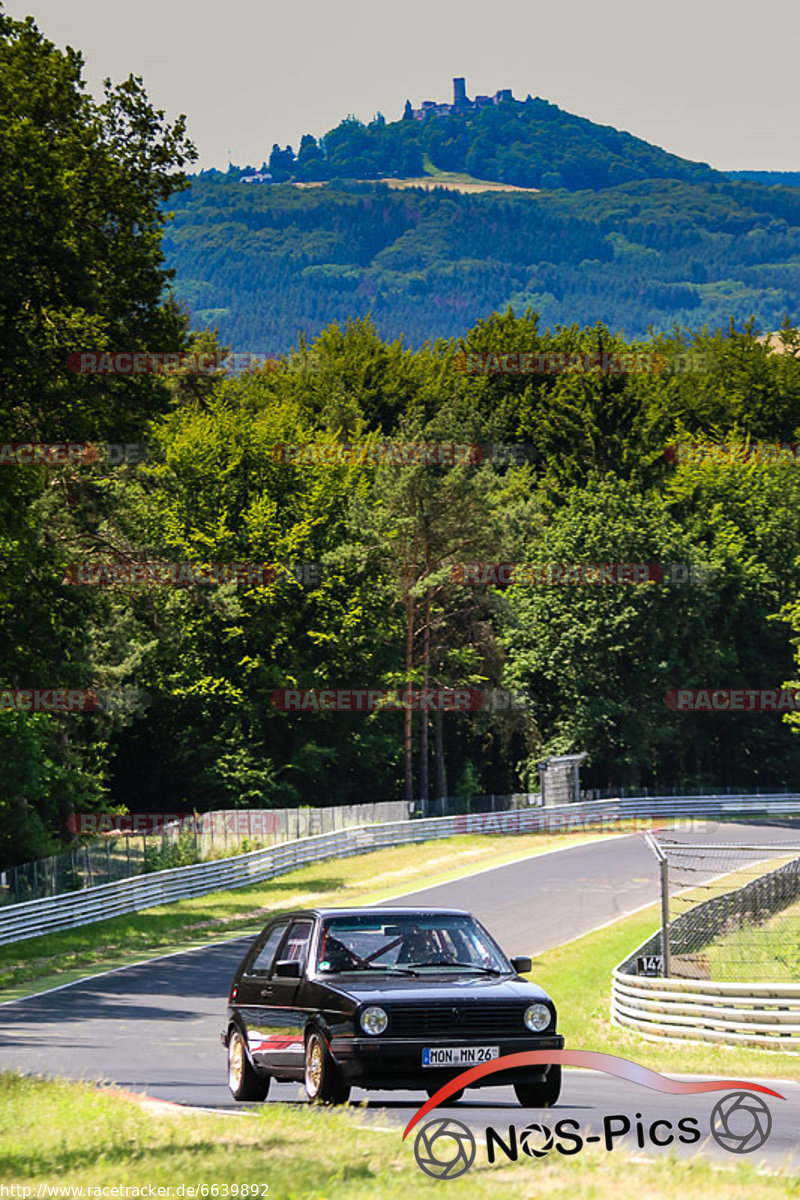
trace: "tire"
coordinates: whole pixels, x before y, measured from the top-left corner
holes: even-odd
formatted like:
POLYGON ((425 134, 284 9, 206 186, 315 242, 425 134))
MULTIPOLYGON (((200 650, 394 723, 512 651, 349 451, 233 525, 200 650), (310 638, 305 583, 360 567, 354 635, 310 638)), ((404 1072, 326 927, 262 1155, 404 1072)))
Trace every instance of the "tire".
MULTIPOLYGON (((444 1101, 442 1103, 447 1105, 457 1103, 464 1096, 464 1089, 460 1089, 454 1093, 444 1101)), ((430 1087, 425 1089, 428 1096, 431 1097, 440 1089, 436 1088, 430 1087)))
POLYGON ((266 1099, 270 1084, 270 1078, 255 1071, 247 1055, 244 1039, 238 1029, 232 1028, 229 1035, 228 1046, 228 1083, 233 1098, 237 1101, 262 1101, 266 1099))
POLYGON ((523 1084, 515 1084, 514 1089, 517 1099, 521 1106, 528 1108, 548 1108, 555 1105, 560 1096, 562 1080, 562 1069, 560 1064, 550 1066, 546 1080, 541 1083, 523 1084))
POLYGON ((343 1082, 322 1035, 316 1031, 311 1031, 306 1041, 304 1080, 306 1093, 310 1102, 337 1104, 346 1103, 350 1094, 350 1087, 343 1082))

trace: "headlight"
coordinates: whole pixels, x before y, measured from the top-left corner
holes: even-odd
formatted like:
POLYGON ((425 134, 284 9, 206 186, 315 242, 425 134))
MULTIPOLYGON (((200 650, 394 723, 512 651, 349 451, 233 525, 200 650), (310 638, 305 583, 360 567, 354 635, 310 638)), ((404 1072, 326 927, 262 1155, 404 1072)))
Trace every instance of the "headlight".
POLYGON ((382 1007, 373 1005, 365 1008, 360 1017, 360 1023, 363 1031, 371 1035, 378 1035, 384 1032, 388 1024, 388 1017, 386 1012, 382 1007))
POLYGON ((546 1005, 539 1003, 534 1003, 525 1010, 524 1017, 524 1021, 527 1028, 533 1032, 540 1032, 547 1028, 551 1021, 551 1014, 550 1010, 546 1005))

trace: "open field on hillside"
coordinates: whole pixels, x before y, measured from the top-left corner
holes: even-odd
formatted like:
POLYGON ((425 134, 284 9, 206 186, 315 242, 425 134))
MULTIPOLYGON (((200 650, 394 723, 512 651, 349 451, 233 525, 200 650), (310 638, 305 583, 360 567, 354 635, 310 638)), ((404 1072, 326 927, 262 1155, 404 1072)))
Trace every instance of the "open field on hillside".
MULTIPOLYGON (((446 172, 442 171, 411 178, 403 178, 387 177, 380 180, 361 181, 359 182, 384 183, 393 189, 412 188, 422 188, 426 190, 442 187, 468 194, 475 194, 485 192, 507 192, 535 194, 543 190, 538 188, 530 188, 496 182, 475 179, 469 176, 455 172, 446 172)), ((326 181, 316 181, 314 182, 299 182, 294 185, 303 188, 313 188, 325 186, 326 181)))

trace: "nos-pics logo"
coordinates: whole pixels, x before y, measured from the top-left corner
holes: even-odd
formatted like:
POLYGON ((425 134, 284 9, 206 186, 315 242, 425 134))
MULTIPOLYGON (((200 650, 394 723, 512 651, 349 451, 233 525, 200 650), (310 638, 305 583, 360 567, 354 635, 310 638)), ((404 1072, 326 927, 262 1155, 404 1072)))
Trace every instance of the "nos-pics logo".
MULTIPOLYGON (((413 1117, 403 1134, 404 1139, 416 1124, 449 1096, 485 1075, 523 1066, 561 1064, 590 1067, 665 1093, 685 1095, 721 1090, 729 1092, 712 1108, 708 1131, 720 1147, 732 1153, 743 1154, 757 1150, 768 1140, 773 1125, 770 1110, 758 1092, 785 1099, 771 1088, 735 1080, 719 1080, 691 1083, 676 1081, 622 1058, 590 1051, 533 1051, 501 1057, 467 1070, 443 1086, 413 1117)), ((649 1146, 666 1147, 676 1142, 692 1144, 702 1140, 699 1118, 687 1116, 643 1120, 639 1111, 633 1117, 619 1113, 603 1116, 601 1133, 582 1133, 580 1123, 568 1117, 551 1124, 531 1123, 520 1129, 512 1123, 502 1132, 490 1126, 485 1131, 485 1146, 488 1162, 518 1160, 520 1153, 537 1160, 553 1152, 566 1156, 576 1155, 589 1143, 601 1143, 611 1152, 620 1142, 643 1149, 649 1146)), ((449 1117, 437 1116, 420 1127, 413 1146, 417 1165, 427 1174, 439 1180, 455 1179, 469 1170, 474 1163, 477 1147, 476 1137, 464 1123, 449 1117)))

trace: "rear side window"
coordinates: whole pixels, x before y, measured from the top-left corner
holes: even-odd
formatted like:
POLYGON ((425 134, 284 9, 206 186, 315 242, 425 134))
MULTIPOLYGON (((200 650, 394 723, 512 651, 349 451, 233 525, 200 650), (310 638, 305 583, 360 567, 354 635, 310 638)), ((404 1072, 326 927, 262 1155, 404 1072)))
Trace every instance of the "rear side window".
POLYGON ((265 975, 269 974, 278 946, 287 927, 287 922, 282 922, 271 929, 266 940, 248 969, 248 974, 265 975))
POLYGON ((281 960, 300 961, 303 965, 306 959, 312 931, 312 922, 307 920, 293 922, 281 954, 281 960))

